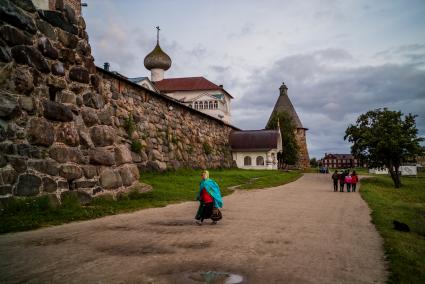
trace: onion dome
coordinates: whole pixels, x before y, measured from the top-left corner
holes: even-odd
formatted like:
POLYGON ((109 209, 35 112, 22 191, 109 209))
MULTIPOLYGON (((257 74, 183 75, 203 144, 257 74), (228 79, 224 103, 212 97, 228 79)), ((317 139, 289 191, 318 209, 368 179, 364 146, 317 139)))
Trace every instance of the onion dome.
POLYGON ((144 59, 144 65, 148 70, 157 69, 167 70, 171 67, 171 63, 172 63, 171 59, 160 47, 158 41, 155 47, 152 52, 149 53, 144 59))

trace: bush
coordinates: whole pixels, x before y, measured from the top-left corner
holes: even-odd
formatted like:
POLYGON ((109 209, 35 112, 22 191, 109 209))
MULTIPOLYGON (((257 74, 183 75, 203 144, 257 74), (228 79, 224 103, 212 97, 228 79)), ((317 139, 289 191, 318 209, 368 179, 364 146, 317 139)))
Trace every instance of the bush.
POLYGON ((212 147, 207 143, 205 143, 203 144, 204 152, 206 155, 210 155, 212 152, 212 147))
POLYGON ((124 120, 124 126, 123 126, 127 133, 129 137, 131 137, 136 128, 135 125, 132 114, 130 114, 129 117, 124 120))
POLYGON ((131 152, 132 151, 136 153, 141 153, 141 151, 143 148, 142 144, 138 141, 136 140, 132 140, 131 148, 131 152))

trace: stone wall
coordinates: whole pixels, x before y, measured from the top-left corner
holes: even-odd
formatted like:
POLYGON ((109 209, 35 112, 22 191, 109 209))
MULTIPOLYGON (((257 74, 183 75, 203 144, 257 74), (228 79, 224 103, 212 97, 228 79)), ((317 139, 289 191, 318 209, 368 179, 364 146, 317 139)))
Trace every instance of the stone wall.
POLYGON ((232 159, 228 142, 228 135, 232 127, 180 104, 173 100, 140 87, 115 74, 100 70, 95 67, 83 18, 64 7, 56 11, 36 10, 30 0, 2 0, 0 13, 0 196, 35 196, 43 194, 59 195, 70 190, 92 195, 103 192, 116 192, 137 184, 139 177, 139 169, 163 170, 168 168, 191 167, 199 168, 214 167, 231 167, 232 159))
POLYGON ((297 168, 305 169, 310 167, 310 161, 307 147, 306 138, 306 129, 302 128, 297 128, 295 136, 299 150, 299 158, 296 165, 297 168))
MULTIPOLYGON (((163 170, 169 168, 191 167, 196 168, 210 168, 231 167, 233 163, 228 139, 230 132, 234 128, 219 120, 177 102, 169 97, 155 93, 103 69, 98 68, 98 74, 101 78, 97 91, 110 102, 98 115, 100 120, 111 117, 115 118, 113 124, 118 126, 119 135, 125 143, 130 144, 135 141, 141 144, 141 151, 137 154, 132 152, 134 160, 141 169, 163 170), (130 116, 134 124, 134 130, 130 135, 126 126, 130 116)), ((102 123, 109 124, 113 122, 104 122, 102 123)))

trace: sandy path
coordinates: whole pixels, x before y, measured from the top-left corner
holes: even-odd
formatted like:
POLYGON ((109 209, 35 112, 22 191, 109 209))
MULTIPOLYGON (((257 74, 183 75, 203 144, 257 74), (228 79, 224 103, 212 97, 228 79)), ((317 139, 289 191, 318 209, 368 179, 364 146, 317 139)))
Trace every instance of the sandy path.
POLYGON ((225 198, 224 219, 215 226, 208 225, 196 226, 191 219, 197 208, 197 202, 190 202, 87 221, 33 231, 0 236, 0 283, 201 283, 187 279, 190 272, 215 270, 236 273, 244 277, 244 283, 383 283, 387 277, 381 239, 370 221, 369 209, 358 193, 333 193, 329 175, 307 174, 296 182, 266 190, 239 191, 225 198))

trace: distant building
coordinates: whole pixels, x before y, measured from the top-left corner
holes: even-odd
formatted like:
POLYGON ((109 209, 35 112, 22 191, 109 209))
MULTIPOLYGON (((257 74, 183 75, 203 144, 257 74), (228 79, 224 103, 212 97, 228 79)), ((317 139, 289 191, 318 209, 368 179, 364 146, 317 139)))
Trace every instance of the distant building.
POLYGON ((277 153, 282 150, 282 140, 280 130, 258 130, 236 131, 232 131, 230 135, 230 144, 234 161, 236 162, 238 168, 249 169, 278 169, 277 153))
POLYGON ((416 163, 422 167, 425 167, 425 146, 423 146, 422 149, 422 153, 421 155, 417 155, 416 158, 416 163))
POLYGON ((347 168, 360 167, 361 165, 358 159, 357 159, 351 154, 331 154, 325 153, 325 157, 321 159, 322 166, 325 166, 329 168, 347 168))

